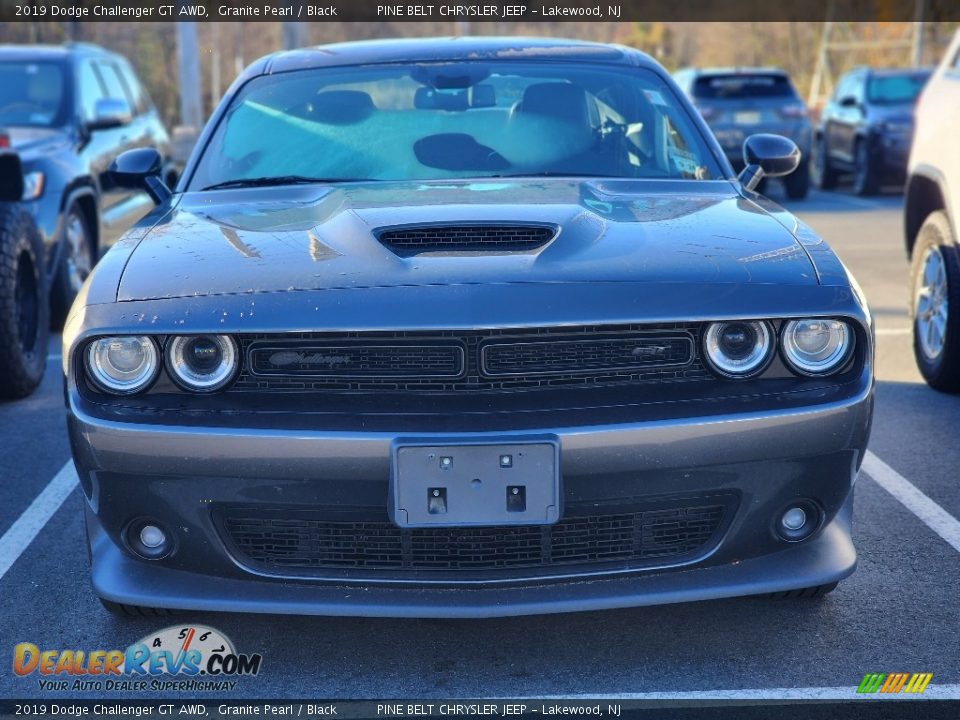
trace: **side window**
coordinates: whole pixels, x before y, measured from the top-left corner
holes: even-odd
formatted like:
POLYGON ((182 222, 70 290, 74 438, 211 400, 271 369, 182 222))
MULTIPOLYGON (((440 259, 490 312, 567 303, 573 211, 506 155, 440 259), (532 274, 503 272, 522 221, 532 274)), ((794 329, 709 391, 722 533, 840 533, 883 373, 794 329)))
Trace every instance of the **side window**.
POLYGON ((839 102, 843 100, 846 97, 853 95, 853 76, 849 74, 842 77, 838 83, 834 96, 834 101, 839 102))
POLYGON ((79 97, 80 113, 83 121, 94 120, 96 102, 106 96, 103 86, 91 62, 85 61, 80 65, 79 82, 79 97))
POLYGON ((852 94, 859 103, 863 103, 865 99, 866 74, 861 72, 853 76, 852 90, 852 94))
POLYGON ((125 99, 133 110, 134 104, 122 81, 116 66, 112 62, 98 61, 96 64, 98 72, 103 82, 108 97, 112 99, 125 99))
POLYGON ((121 61, 118 65, 122 80, 132 100, 132 105, 135 115, 142 115, 150 109, 150 103, 139 81, 130 66, 125 62, 121 61))

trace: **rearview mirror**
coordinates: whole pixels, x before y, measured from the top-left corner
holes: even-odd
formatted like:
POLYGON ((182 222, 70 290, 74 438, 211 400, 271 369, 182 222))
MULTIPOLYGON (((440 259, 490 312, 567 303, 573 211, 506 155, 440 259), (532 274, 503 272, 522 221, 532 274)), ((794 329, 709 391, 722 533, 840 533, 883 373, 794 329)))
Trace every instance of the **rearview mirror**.
POLYGON ((116 186, 122 188, 144 190, 156 204, 161 204, 172 194, 161 178, 163 167, 163 161, 158 151, 152 148, 138 148, 121 153, 111 164, 108 170, 111 179, 116 186))
POLYGON ((126 100, 115 98, 101 98, 95 102, 93 119, 86 123, 87 129, 91 131, 114 128, 129 124, 132 118, 132 112, 126 100))
POLYGON ((798 146, 791 140, 783 136, 772 134, 753 134, 746 139, 743 146, 743 157, 746 168, 740 173, 739 179, 745 188, 753 191, 764 177, 782 177, 790 174, 799 166, 801 155, 798 146))

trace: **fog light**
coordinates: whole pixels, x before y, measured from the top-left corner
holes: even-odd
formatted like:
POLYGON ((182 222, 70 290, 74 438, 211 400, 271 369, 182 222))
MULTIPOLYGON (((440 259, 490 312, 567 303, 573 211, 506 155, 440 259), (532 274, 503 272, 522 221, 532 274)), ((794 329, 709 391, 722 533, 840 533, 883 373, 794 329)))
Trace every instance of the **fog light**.
POLYGON ((776 515, 775 527, 776 533, 781 539, 790 542, 797 542, 807 539, 820 527, 823 516, 819 506, 812 500, 804 499, 794 501, 785 509, 776 515))
POLYGON ((161 529, 153 525, 146 525, 141 529, 139 537, 144 546, 153 549, 161 546, 166 540, 166 535, 161 529))
POLYGON ((137 555, 144 559, 155 560, 168 556, 174 548, 173 536, 155 520, 146 518, 132 520, 126 529, 126 538, 129 548, 137 555))
POLYGON ((794 507, 785 512, 781 519, 781 523, 787 530, 794 531, 801 529, 807 521, 807 516, 803 509, 798 507, 794 507))

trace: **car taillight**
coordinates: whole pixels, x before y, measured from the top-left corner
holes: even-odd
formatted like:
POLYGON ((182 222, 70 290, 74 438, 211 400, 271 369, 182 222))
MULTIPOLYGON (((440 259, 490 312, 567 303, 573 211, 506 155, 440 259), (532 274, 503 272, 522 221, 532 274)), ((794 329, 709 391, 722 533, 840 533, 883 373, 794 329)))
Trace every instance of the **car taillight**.
POLYGON ((806 107, 802 104, 792 104, 781 107, 780 111, 783 116, 791 118, 803 118, 807 116, 808 112, 806 107))
POLYGON ((8 149, 11 147, 9 134, 3 131, 0 131, 0 149, 8 149))

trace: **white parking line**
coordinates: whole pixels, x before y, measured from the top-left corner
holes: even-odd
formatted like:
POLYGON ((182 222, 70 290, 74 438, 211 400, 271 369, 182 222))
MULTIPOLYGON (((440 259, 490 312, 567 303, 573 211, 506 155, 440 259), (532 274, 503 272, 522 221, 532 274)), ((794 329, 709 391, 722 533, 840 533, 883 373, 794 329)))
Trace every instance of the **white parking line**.
POLYGON ((59 508, 78 483, 78 478, 72 460, 69 460, 0 539, 0 580, 27 548, 33 540, 59 508))
POLYGON ((922 521, 926 525, 956 550, 960 553, 960 522, 905 478, 871 452, 867 450, 862 467, 869 477, 889 493, 922 521))
POLYGON ((912 335, 912 328, 908 327, 901 327, 899 328, 879 328, 875 331, 877 336, 912 335))
MULTIPOLYGON (((743 689, 659 692, 623 693, 608 694, 604 693, 581 694, 558 696, 531 696, 518 698, 524 700, 565 700, 580 701, 594 699, 609 701, 654 700, 860 700, 865 702, 883 700, 894 702, 898 699, 903 702, 913 699, 960 699, 960 684, 936 684, 936 673, 922 695, 899 694, 858 694, 856 684, 838 687, 808 687, 743 689)), ((854 682, 859 683, 860 678, 856 678, 854 682)))

